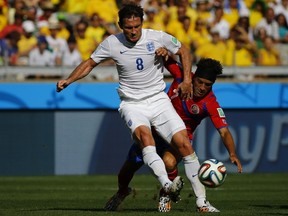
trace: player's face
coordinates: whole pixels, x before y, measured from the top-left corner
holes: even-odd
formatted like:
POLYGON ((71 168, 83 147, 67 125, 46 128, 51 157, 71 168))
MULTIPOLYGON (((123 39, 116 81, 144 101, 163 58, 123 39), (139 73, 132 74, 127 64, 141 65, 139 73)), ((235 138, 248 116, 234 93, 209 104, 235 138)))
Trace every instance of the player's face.
POLYGON ((198 77, 194 77, 193 82, 193 95, 196 97, 204 97, 211 89, 213 84, 214 83, 210 81, 210 80, 198 77))
POLYGON ((123 24, 121 27, 125 36, 127 40, 133 43, 135 43, 140 39, 142 32, 142 23, 140 17, 130 17, 132 18, 127 18, 123 19, 123 24))

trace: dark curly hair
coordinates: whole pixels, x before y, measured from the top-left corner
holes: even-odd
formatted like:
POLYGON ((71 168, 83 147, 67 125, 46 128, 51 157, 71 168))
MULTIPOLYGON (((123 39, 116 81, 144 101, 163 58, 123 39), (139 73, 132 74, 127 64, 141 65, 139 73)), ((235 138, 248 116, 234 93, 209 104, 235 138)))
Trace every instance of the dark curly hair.
POLYGON ((197 64, 196 63, 197 68, 195 72, 195 76, 202 78, 207 79, 213 82, 215 82, 217 76, 222 74, 223 68, 220 62, 217 60, 210 58, 201 58, 197 64))
POLYGON ((142 20, 140 21, 143 22, 144 12, 143 8, 140 6, 136 4, 130 3, 132 4, 124 4, 121 9, 120 9, 118 13, 119 21, 118 23, 121 28, 123 25, 123 19, 128 18, 134 17, 138 17, 142 20))

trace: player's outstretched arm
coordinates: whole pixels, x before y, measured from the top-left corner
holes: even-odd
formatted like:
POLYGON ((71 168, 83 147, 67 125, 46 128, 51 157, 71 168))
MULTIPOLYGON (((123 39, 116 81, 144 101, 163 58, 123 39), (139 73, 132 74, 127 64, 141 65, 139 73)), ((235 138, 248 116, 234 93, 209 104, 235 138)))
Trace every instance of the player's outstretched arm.
POLYGON ((232 135, 229 129, 227 128, 221 128, 219 131, 221 138, 226 148, 229 153, 230 161, 237 166, 237 169, 239 173, 242 173, 242 166, 240 161, 237 156, 236 152, 235 145, 232 135))
POLYGON ((95 61, 90 58, 80 63, 73 71, 69 76, 67 79, 64 79, 57 82, 56 91, 59 92, 61 91, 69 85, 74 82, 85 77, 86 76, 92 71, 92 69, 98 65, 95 61))

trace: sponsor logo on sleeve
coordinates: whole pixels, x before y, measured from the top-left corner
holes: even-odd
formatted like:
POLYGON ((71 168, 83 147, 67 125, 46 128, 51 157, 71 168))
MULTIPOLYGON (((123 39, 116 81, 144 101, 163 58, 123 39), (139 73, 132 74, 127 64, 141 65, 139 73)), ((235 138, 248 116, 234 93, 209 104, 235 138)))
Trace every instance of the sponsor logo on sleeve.
POLYGON ((177 46, 178 42, 177 38, 173 37, 172 37, 171 41, 175 44, 176 44, 177 46))
POLYGON ((217 108, 218 113, 219 117, 223 117, 224 118, 225 117, 224 110, 223 112, 222 108, 217 108))

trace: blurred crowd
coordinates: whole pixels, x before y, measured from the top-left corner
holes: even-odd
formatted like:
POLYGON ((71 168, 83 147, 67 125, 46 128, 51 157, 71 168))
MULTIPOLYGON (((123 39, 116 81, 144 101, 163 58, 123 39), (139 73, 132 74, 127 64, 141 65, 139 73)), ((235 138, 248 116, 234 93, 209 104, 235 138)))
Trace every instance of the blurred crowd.
MULTIPOLYGON (((279 47, 288 43, 288 0, 143 0, 133 1, 141 4, 145 12, 144 28, 150 28, 165 31, 173 35, 190 48, 194 64, 202 57, 210 57, 218 60, 225 66, 252 66, 256 65, 267 66, 279 66, 284 64, 281 60, 279 47)), ((20 66, 76 66, 83 60, 88 58, 102 40, 109 35, 119 32, 118 21, 118 10, 121 5, 130 1, 102 0, 0 0, 0 65, 20 66)), ((109 61, 104 63, 108 65, 114 63, 109 61)))

